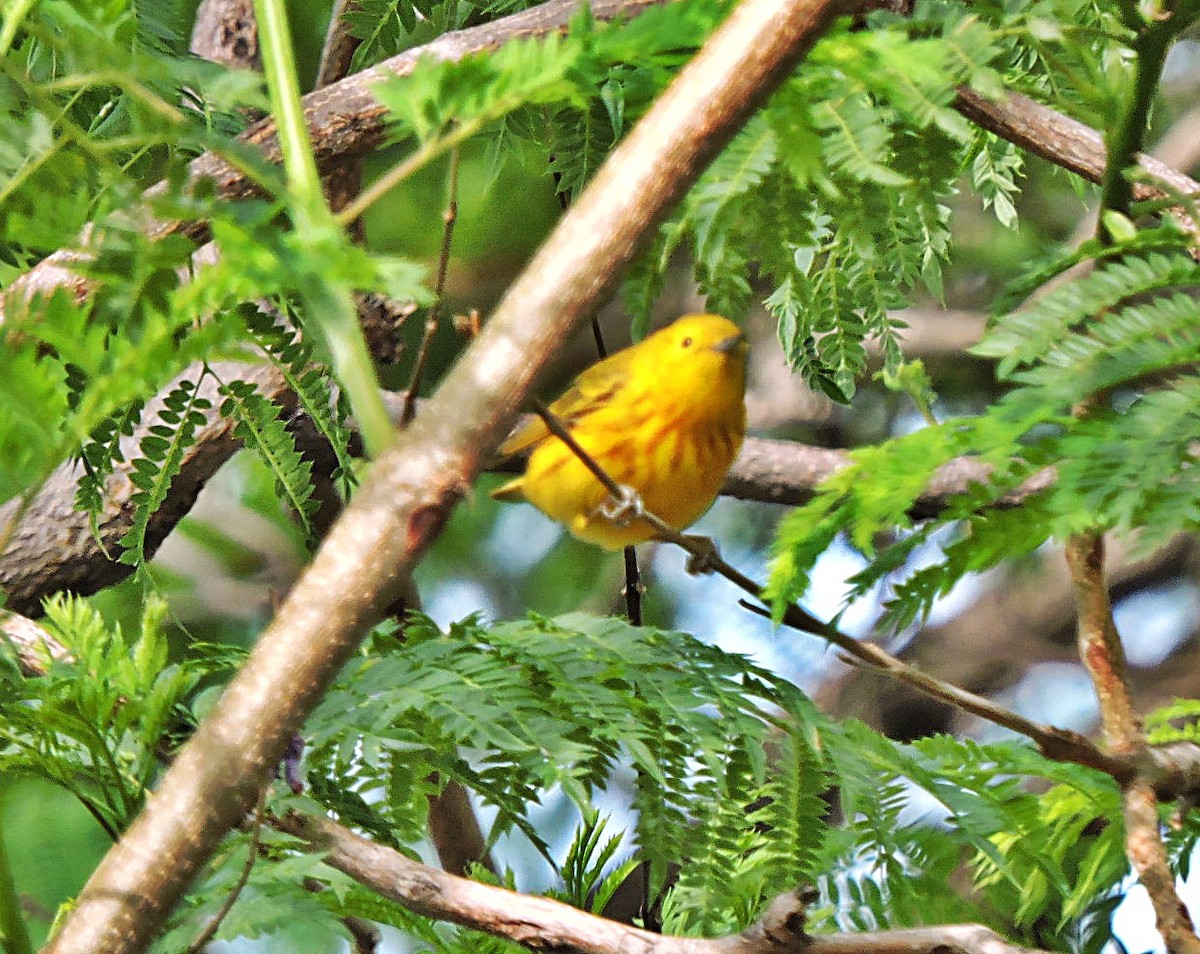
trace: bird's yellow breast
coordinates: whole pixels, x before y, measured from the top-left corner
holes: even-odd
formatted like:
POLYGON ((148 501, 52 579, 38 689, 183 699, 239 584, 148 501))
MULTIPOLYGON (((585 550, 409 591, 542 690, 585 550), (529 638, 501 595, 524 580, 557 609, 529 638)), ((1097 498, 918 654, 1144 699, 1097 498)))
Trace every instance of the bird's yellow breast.
MULTIPOLYGON (((582 373, 567 392, 550 406, 580 446, 615 482, 635 490, 647 510, 679 531, 689 526, 712 505, 741 446, 744 430, 745 342, 737 326, 717 315, 689 315, 582 373)), ((646 520, 622 521, 601 512, 612 495, 566 443, 551 435, 541 422, 533 422, 510 437, 502 452, 531 451, 524 475, 492 493, 500 500, 527 500, 584 540, 614 549, 651 539, 656 533, 646 520)))
MULTIPOLYGON (((693 523, 711 507, 741 446, 744 420, 740 402, 725 419, 693 421, 684 416, 672 417, 659 412, 632 414, 628 408, 609 408, 589 416, 572 429, 572 436, 611 478, 637 491, 646 509, 680 531, 693 523)), ((548 439, 535 450, 528 462, 521 489, 526 499, 552 518, 564 522, 576 537, 612 549, 643 542, 655 536, 652 526, 640 519, 622 525, 599 512, 611 495, 564 442, 548 439)))

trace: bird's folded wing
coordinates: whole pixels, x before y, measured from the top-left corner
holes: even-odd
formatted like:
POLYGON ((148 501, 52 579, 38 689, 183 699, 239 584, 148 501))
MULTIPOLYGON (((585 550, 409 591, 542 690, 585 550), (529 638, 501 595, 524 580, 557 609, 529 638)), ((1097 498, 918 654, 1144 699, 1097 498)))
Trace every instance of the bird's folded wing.
MULTIPOLYGON (((550 411, 570 428, 595 409, 608 403, 629 379, 629 359, 627 350, 612 355, 581 373, 570 388, 549 406, 550 411)), ((500 455, 509 456, 527 451, 549 436, 549 430, 540 418, 535 418, 517 430, 499 448, 500 455)))

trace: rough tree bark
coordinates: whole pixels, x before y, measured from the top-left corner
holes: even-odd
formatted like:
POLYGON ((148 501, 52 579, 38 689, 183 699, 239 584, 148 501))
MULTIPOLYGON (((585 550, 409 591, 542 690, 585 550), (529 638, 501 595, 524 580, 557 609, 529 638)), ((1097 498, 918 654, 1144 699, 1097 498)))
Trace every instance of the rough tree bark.
POLYGON ((732 14, 614 152, 503 300, 481 334, 398 442, 383 453, 213 712, 179 754, 140 816, 97 868, 48 950, 56 952, 142 951, 221 838, 252 805, 290 738, 368 627, 379 618, 513 419, 540 369, 593 309, 657 224, 780 79, 791 70, 834 17, 849 8, 832 0, 746 0, 732 14))

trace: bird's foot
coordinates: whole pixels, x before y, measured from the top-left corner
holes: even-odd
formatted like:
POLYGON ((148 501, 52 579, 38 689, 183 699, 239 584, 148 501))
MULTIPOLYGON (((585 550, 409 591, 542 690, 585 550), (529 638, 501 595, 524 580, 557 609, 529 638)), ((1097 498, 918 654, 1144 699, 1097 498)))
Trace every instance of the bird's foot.
POLYGON ((721 562, 720 554, 712 538, 700 535, 685 534, 684 539, 688 541, 689 558, 685 568, 688 574, 695 575, 704 575, 711 574, 721 562))
POLYGON ((627 485, 618 485, 620 490, 620 496, 612 495, 597 510, 598 514, 620 527, 626 526, 646 513, 645 505, 639 493, 633 488, 627 485))

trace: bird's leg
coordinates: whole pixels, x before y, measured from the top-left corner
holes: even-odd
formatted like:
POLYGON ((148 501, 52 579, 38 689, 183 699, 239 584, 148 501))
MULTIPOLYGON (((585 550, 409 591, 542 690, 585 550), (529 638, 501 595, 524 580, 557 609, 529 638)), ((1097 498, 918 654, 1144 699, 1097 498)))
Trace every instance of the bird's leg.
POLYGON ((684 538, 688 543, 689 558, 685 570, 692 575, 703 575, 712 574, 721 560, 718 549, 712 538, 701 535, 684 534, 684 538))
POLYGON ((645 514, 646 508, 638 492, 633 488, 627 485, 619 484, 620 496, 612 495, 598 507, 597 514, 613 522, 618 526, 625 526, 645 514))

